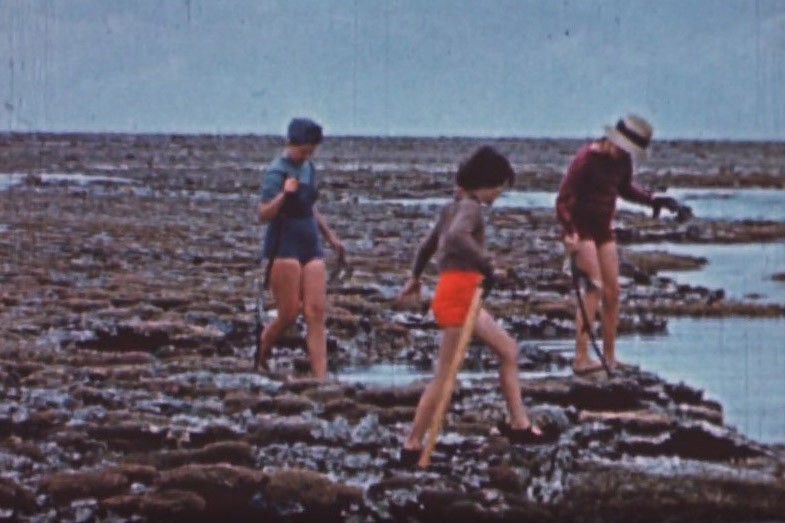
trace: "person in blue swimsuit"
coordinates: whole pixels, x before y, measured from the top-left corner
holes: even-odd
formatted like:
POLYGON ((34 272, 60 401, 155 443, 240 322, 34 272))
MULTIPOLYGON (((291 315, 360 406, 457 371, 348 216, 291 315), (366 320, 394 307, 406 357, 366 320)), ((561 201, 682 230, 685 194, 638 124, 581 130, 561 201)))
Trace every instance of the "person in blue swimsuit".
POLYGON ((260 336, 256 366, 264 366, 276 339, 297 319, 301 302, 307 327, 306 343, 313 374, 323 379, 327 374, 325 318, 326 290, 326 272, 323 247, 320 235, 343 257, 344 246, 317 210, 315 203, 318 197, 317 180, 312 157, 322 140, 322 129, 315 121, 305 118, 294 118, 288 126, 286 146, 282 154, 275 158, 265 171, 258 210, 259 221, 267 224, 262 255, 270 263, 269 282, 278 310, 278 316, 264 328, 260 336))

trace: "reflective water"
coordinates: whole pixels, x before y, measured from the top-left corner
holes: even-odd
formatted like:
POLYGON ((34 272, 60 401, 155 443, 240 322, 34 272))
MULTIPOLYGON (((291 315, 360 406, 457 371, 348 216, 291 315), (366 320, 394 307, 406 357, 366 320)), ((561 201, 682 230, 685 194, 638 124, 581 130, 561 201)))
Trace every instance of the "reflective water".
MULTIPOLYGON (((730 318, 711 319, 672 318, 668 321, 668 335, 619 337, 617 344, 619 358, 675 382, 681 381, 705 391, 705 397, 719 401, 723 405, 725 422, 751 437, 764 442, 785 443, 785 341, 785 318, 767 319, 730 318)), ((344 381, 389 386, 404 386, 432 375, 401 365, 386 365, 342 369, 337 376, 344 381)), ((560 340, 547 342, 548 350, 572 350, 572 340, 560 340)), ((466 380, 496 376, 492 368, 481 373, 461 372, 459 379, 466 380)), ((540 373, 521 372, 521 379, 526 379, 544 375, 540 373)), ((567 375, 569 371, 565 370, 547 375, 567 375)))
POLYGON ((664 243, 635 245, 627 248, 635 250, 662 250, 677 254, 705 257, 709 262, 699 270, 683 271, 662 271, 661 275, 673 278, 676 282, 716 289, 720 288, 725 289, 727 298, 751 300, 763 303, 785 303, 785 281, 776 281, 771 278, 776 273, 785 272, 785 242, 758 244, 678 244, 664 243))
MULTIPOLYGON (((673 197, 692 208, 695 216, 713 219, 742 220, 746 219, 784 221, 785 217, 785 190, 773 189, 745 188, 744 189, 687 188, 668 190, 665 194, 673 197)), ((554 208, 556 193, 551 191, 505 191, 493 206, 504 208, 554 208)), ((374 202, 407 205, 442 205, 448 201, 449 197, 414 199, 410 198, 378 200, 365 199, 366 203, 374 202)), ((619 200, 617 209, 638 212, 649 212, 645 207, 635 204, 619 200)))

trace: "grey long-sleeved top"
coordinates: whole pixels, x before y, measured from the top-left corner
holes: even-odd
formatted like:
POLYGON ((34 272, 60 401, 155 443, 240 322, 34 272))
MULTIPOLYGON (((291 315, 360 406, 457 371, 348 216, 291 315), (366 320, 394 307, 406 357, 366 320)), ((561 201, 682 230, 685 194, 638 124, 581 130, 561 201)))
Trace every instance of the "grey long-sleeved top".
POLYGON ((493 260, 484 247, 485 231, 480 201, 470 197, 457 198, 443 207, 437 222, 419 248, 412 266, 412 274, 415 278, 420 276, 431 257, 436 253, 439 271, 452 270, 475 270, 487 277, 493 274, 493 260))

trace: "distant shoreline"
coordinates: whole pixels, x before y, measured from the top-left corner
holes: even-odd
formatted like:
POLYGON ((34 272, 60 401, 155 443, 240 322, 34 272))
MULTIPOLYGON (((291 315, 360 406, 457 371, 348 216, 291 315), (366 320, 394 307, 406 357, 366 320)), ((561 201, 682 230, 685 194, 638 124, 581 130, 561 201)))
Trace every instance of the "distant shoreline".
MULTIPOLYGON (((282 136, 274 133, 232 132, 144 132, 115 131, 0 131, 0 138, 6 138, 10 136, 35 137, 85 138, 102 136, 123 137, 183 138, 202 138, 243 139, 252 138, 283 142, 282 136)), ((329 134, 324 141, 361 140, 406 141, 413 140, 430 142, 435 141, 447 141, 488 142, 492 143, 510 141, 552 141, 581 143, 596 138, 602 134, 599 129, 596 134, 581 137, 571 136, 497 135, 431 135, 335 134, 329 134)), ((780 144, 785 146, 785 139, 744 139, 722 138, 668 137, 666 138, 656 138, 656 143, 663 144, 681 143, 686 144, 719 144, 752 145, 780 144)))

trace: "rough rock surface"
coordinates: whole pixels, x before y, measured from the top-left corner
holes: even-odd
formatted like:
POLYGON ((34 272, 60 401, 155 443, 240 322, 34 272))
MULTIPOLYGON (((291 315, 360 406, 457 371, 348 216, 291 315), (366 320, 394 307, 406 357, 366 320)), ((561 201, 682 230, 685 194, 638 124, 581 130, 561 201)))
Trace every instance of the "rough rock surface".
MULTIPOLYGON (((318 159, 323 175, 321 209, 345 241, 353 267, 352 277, 331 283, 328 316, 331 379, 324 383, 300 375, 306 367, 300 322, 274 350, 272 375, 258 375, 250 367, 260 232, 252 215, 260 168, 282 143, 271 138, 150 136, 0 135, 2 169, 26 175, 0 194, 0 388, 0 519, 47 521, 311 521, 432 521, 438 517, 461 521, 772 521, 785 515, 785 448, 759 444, 724 426, 721 406, 687 384, 672 384, 644 371, 630 371, 609 379, 572 377, 567 355, 548 350, 541 341, 575 332, 569 278, 561 270, 557 227, 551 209, 491 211, 490 246, 507 274, 487 304, 522 342, 520 366, 544 377, 524 380, 522 395, 538 423, 561 434, 555 443, 536 447, 514 446, 495 429, 505 412, 495 377, 460 382, 428 471, 400 468, 396 457, 423 383, 392 387, 346 384, 340 378, 347 367, 385 361, 431 369, 436 328, 423 303, 395 308, 390 301, 405 275, 414 247, 432 221, 435 207, 372 201, 396 197, 449 195, 453 164, 478 142, 469 140, 327 139, 318 159), (83 174, 85 178, 52 178, 48 173, 83 174)), ((658 253, 636 253, 622 258, 623 332, 663 331, 669 315, 784 315, 783 307, 726 301, 721 290, 676 285, 656 272, 701 262, 658 253)), ((746 145, 762 154, 709 144, 667 142, 640 178, 647 184, 783 186, 781 150, 765 144, 746 145)), ((617 235, 622 244, 643 241, 739 242, 785 238, 785 223, 696 220, 687 225, 620 212, 617 235)), ((519 170, 518 188, 554 188, 577 141, 498 140, 519 170)), ((495 371, 493 357, 474 346, 467 355, 467 369, 495 371)), ((429 268, 425 285, 432 288, 435 273, 429 268)))

